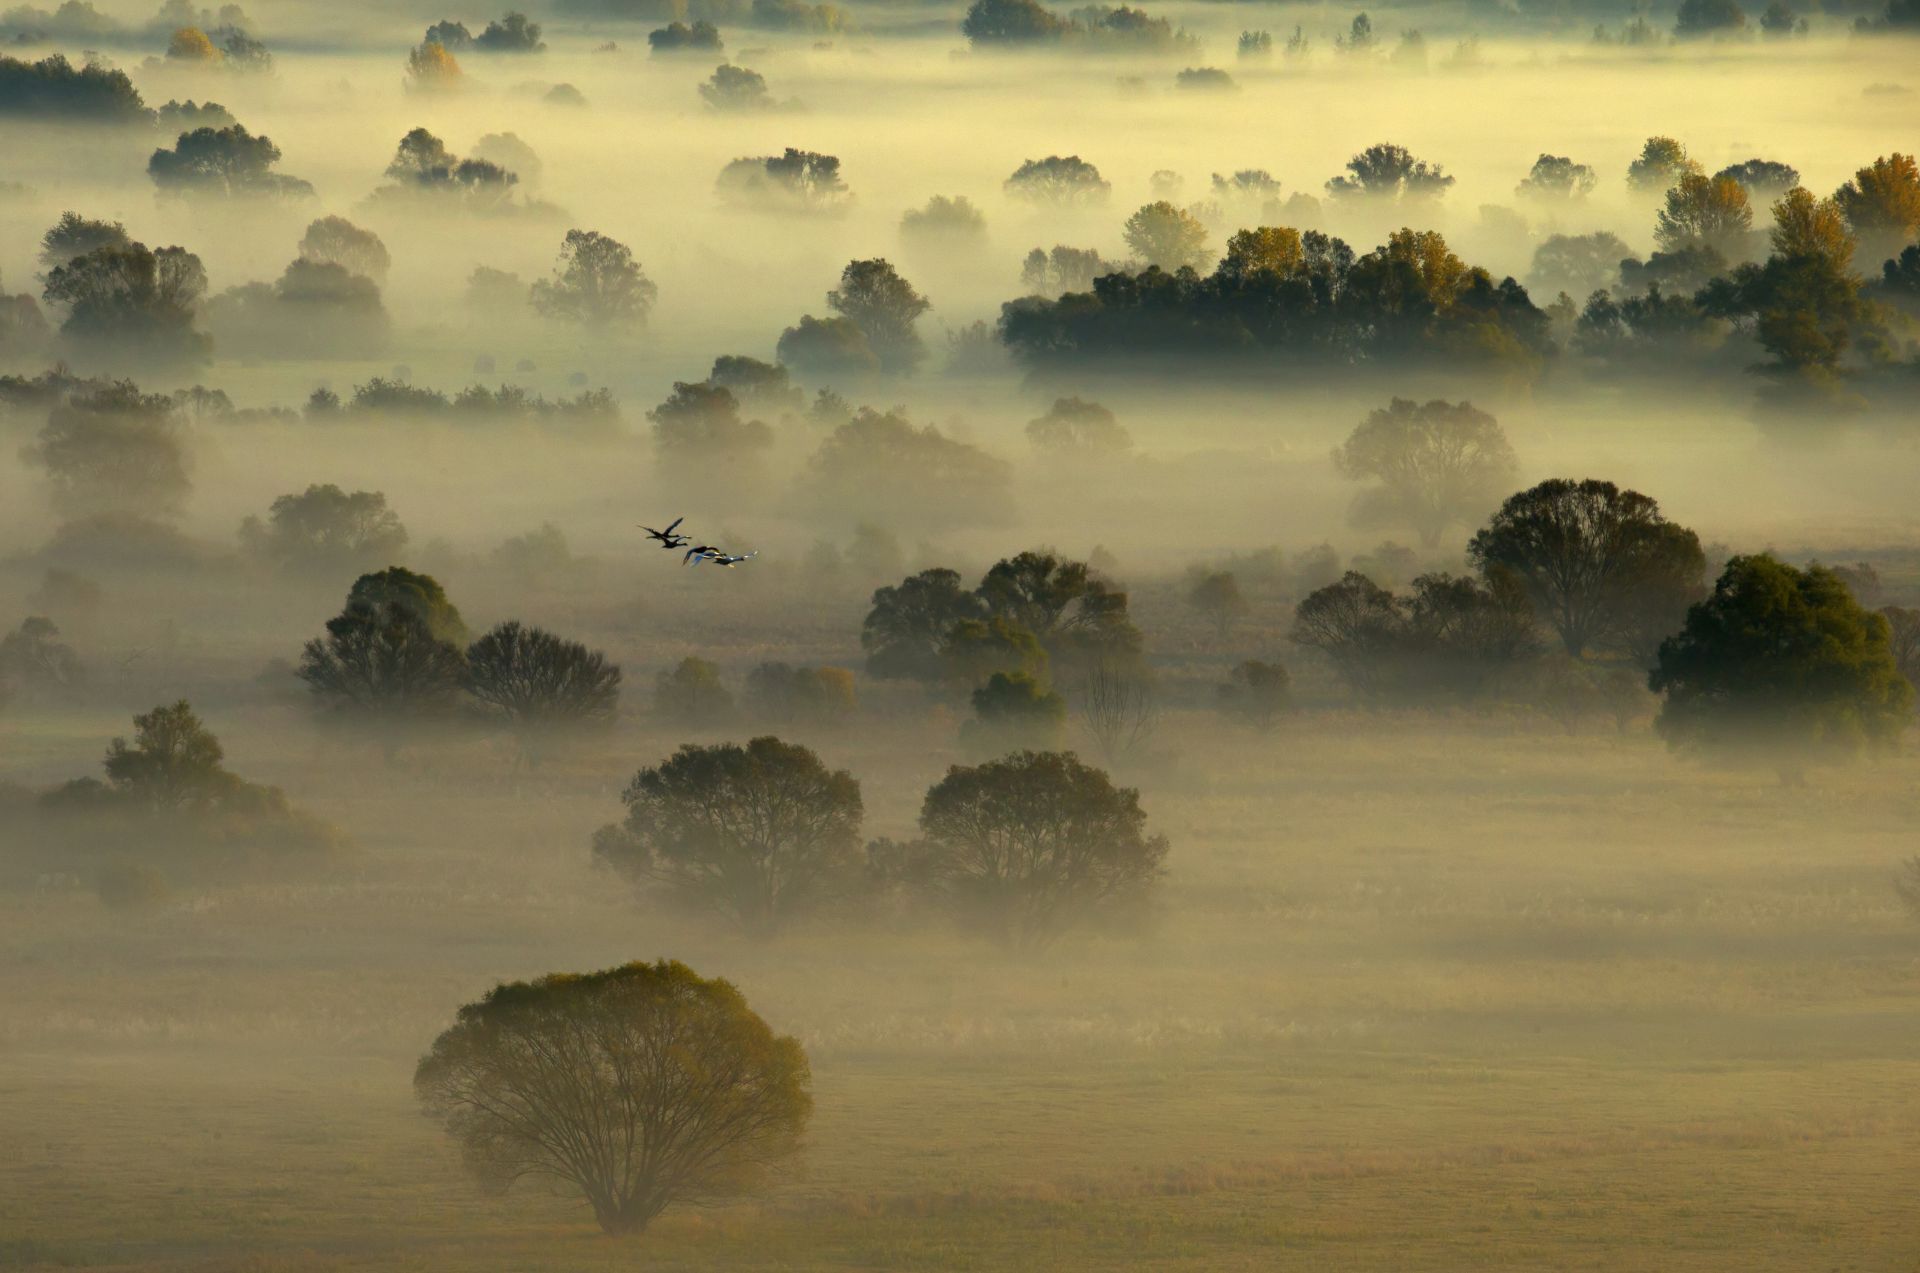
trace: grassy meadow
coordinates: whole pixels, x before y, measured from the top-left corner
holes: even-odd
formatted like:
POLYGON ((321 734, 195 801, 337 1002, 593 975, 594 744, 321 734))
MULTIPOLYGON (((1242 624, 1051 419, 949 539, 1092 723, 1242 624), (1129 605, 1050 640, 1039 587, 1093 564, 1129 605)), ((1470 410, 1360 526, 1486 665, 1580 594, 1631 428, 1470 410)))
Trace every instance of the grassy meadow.
MULTIPOLYGON (((0 1037, 0 1266, 239 1270, 712 1268, 1907 1269, 1920 1257, 1910 1188, 1920 1159, 1920 937, 1888 884, 1920 813, 1920 757, 1818 773, 1807 788, 1675 762, 1640 721, 1625 732, 1497 717, 1298 712, 1264 738, 1189 710, 1169 714, 1143 760, 1121 770, 1174 844, 1166 887, 1146 937, 1081 936, 1039 960, 1017 961, 908 917, 870 927, 831 921, 754 946, 706 919, 656 912, 589 862, 586 835, 616 814, 620 782, 677 741, 637 723, 585 758, 517 776, 483 745, 405 751, 394 763, 289 729, 288 709, 254 705, 209 715, 240 772, 287 786, 353 838, 351 850, 305 876, 182 888, 142 911, 111 910, 74 881, 21 881, 0 900, 7 1004, 0 1037), (670 1212, 638 1241, 608 1241, 578 1204, 525 1186, 504 1198, 480 1195, 410 1094, 411 1066, 457 1006, 499 980, 663 955, 736 980, 760 1014, 808 1047, 819 1105, 799 1167, 753 1203, 670 1212)), ((954 758, 912 721, 809 739, 864 779, 870 833, 905 833, 922 789, 954 758)), ((52 729, 9 720, 4 741, 52 770, 83 771, 117 719, 52 729)))

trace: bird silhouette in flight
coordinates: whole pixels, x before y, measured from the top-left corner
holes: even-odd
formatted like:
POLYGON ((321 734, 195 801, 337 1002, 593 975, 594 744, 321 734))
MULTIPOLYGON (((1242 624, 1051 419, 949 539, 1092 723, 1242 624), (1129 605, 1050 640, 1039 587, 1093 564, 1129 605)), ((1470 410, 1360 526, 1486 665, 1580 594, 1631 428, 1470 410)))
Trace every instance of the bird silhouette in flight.
POLYGON ((688 537, 676 533, 676 528, 685 518, 681 517, 675 519, 664 531, 640 525, 650 538, 658 540, 664 549, 675 549, 685 546, 688 537))

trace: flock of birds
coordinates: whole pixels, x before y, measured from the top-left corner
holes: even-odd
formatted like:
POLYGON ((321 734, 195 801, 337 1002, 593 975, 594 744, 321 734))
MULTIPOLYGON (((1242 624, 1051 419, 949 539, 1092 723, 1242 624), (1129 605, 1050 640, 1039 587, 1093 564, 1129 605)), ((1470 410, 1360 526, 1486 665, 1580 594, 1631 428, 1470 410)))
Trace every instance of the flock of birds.
POLYGON ((703 561, 726 567, 731 567, 755 557, 757 550, 741 554, 731 554, 718 546, 692 543, 689 536, 678 533, 676 529, 685 518, 679 516, 663 530, 640 526, 650 538, 658 541, 665 550, 685 550, 683 565, 697 565, 703 561))

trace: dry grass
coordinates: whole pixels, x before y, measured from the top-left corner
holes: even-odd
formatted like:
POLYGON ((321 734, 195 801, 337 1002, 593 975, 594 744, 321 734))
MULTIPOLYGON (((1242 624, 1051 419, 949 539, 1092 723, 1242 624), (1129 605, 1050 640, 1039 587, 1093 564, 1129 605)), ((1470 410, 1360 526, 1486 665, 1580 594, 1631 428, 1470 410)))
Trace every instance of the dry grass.
MULTIPOLYGON (((243 1270, 707 1268, 1897 1268, 1916 1253, 1907 1186, 1920 1157, 1919 941, 1887 882, 1913 827, 1920 763, 1911 757, 1829 774, 1809 790, 1676 765, 1645 736, 1577 736, 1503 722, 1307 716, 1267 740, 1219 739, 1212 721, 1177 715, 1157 743, 1169 762, 1129 776, 1176 845, 1163 905, 1143 936, 1082 938, 1041 964, 1015 963, 920 923, 826 924, 754 947, 704 921, 650 912, 588 866, 584 836, 612 813, 619 778, 672 741, 632 724, 612 749, 509 784, 485 747, 416 752, 387 772, 366 755, 312 744, 279 711, 253 707, 218 722, 241 771, 281 784, 356 837, 356 852, 315 876, 185 888, 151 911, 111 913, 81 888, 7 893, 0 951, 11 989, 0 1030, 0 1263, 243 1270), (605 1243, 565 1198, 477 1196, 409 1097, 410 1064, 456 1006, 498 979, 667 953, 737 980, 765 1016, 809 1045, 820 1105, 804 1164, 769 1197, 669 1218, 631 1250, 605 1243)), ((866 779, 872 831, 904 831, 948 744, 907 723, 815 740, 866 779)), ((31 734, 47 765, 85 768, 98 741, 74 726, 31 734)))

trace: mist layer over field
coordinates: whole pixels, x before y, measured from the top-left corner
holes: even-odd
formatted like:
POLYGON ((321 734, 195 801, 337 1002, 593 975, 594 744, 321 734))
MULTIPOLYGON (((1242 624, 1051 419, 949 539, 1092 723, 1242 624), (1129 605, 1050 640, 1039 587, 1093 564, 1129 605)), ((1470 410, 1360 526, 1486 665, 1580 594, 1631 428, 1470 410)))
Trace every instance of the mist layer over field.
MULTIPOLYGON (((1697 366, 1624 375, 1569 352, 1492 369, 1465 361, 1100 366, 1016 356, 995 332, 1030 251, 1069 245, 1127 264, 1126 218, 1155 199, 1198 209, 1207 275, 1234 231, 1277 222, 1212 182, 1251 168, 1321 202, 1300 224, 1368 252, 1398 229, 1437 230, 1465 263, 1525 283, 1548 236, 1609 233, 1649 257, 1659 202, 1625 180, 1649 136, 1677 137, 1705 173, 1765 156, 1821 198, 1920 133, 1914 41, 1853 35, 1831 14, 1802 36, 1626 47, 1589 41, 1592 25, 1431 6, 1373 14, 1378 55, 1342 52, 1353 12, 1295 6, 1156 6, 1195 43, 1161 57, 969 48, 952 6, 855 9, 853 29, 821 34, 723 24, 725 53, 649 54, 650 21, 542 13, 543 53, 461 56, 458 90, 422 91, 405 67, 428 22, 501 15, 278 3, 247 7, 272 72, 183 67, 129 10, 112 38, 21 40, 8 56, 100 53, 145 99, 218 101, 314 189, 306 200, 175 198, 156 193, 147 158, 173 131, 0 115, 0 298, 43 293, 42 235, 68 210, 200 257, 210 297, 281 276, 317 217, 343 216, 384 243, 386 335, 357 347, 220 337, 200 360, 121 363, 53 330, 1 346, 0 636, 48 616, 81 673, 0 672, 0 1266, 224 1270, 728 1268, 1905 1269, 1920 1259, 1910 1187, 1920 1163, 1920 927, 1892 882, 1920 843, 1920 765, 1907 738, 1798 768, 1670 749, 1642 655, 1562 649, 1547 617, 1498 693, 1377 698, 1298 632, 1300 604, 1353 569, 1389 590, 1478 569, 1467 544, 1507 494, 1551 478, 1602 478, 1646 494, 1704 550, 1700 597, 1733 557, 1844 564, 1861 608, 1920 607, 1920 406, 1806 406, 1783 428, 1752 326, 1731 323, 1697 366), (1132 789, 1169 852, 1151 890, 1033 953, 984 941, 892 880, 758 936, 609 869, 593 850, 632 777, 680 748, 779 734, 860 780, 862 844, 920 836, 923 797, 952 767, 986 761, 974 684, 878 675, 861 634, 878 589, 941 566, 971 590, 998 561, 1050 549, 1122 592, 1152 721, 1118 746, 1089 711, 1098 662, 1048 644, 1062 745, 1132 789), (568 1188, 479 1189, 412 1091, 415 1063, 460 1009, 499 983, 667 957, 726 980, 810 1061, 815 1109, 800 1152, 752 1193, 670 1209, 641 1236, 605 1238, 568 1188), (362 574, 395 565, 435 578, 475 636, 513 619, 580 641, 621 669, 621 698, 597 730, 538 755, 468 705, 418 728, 357 733, 327 715, 295 670, 362 574), (134 714, 187 699, 244 781, 279 788, 319 847, 219 855, 239 824, 77 847, 42 794, 89 775, 134 714), (730 354, 774 362, 783 331, 828 307, 848 262, 885 257, 929 302, 914 374, 793 372, 791 398, 747 405, 770 439, 754 449, 675 456, 648 414, 730 354), (1329 454, 1392 399, 1468 401, 1497 419, 1513 464, 1430 540, 1370 516, 1329 454), (65 399, 30 387, 55 366, 181 396, 171 423, 185 488, 82 509, 44 455, 65 399), (658 291, 644 323, 597 330, 469 291, 477 267, 548 280, 570 229, 618 239, 658 291), (458 157, 507 132, 532 149, 506 211, 377 196, 402 137, 423 127, 458 157), (275 500, 320 485, 380 494, 404 530, 378 558, 281 561, 260 545, 275 500), (831 213, 740 207, 715 188, 723 166, 793 148, 834 156, 851 195, 831 213), (512 386, 553 403, 606 389, 614 411, 509 419, 355 403, 356 388, 387 382, 442 392, 512 386), (1445 198, 1412 205, 1327 197, 1351 157, 1384 141, 1447 169, 1445 198), (859 407, 892 412, 974 451, 888 454, 836 471, 830 454, 859 407), (1096 165, 1111 194, 1081 206, 1031 202, 1004 186, 1023 161, 1074 154, 1096 165), (1063 397, 1099 402, 1125 432, 1124 446, 1052 449, 1030 425, 1063 397), (834 711, 804 711, 754 689, 767 663, 851 673, 834 711), (1515 194, 1540 155, 1570 155, 1598 177, 1589 198, 1548 207, 1515 194), (963 195, 986 219, 965 241, 903 236, 902 213, 963 195), (663 682, 689 658, 711 662, 731 710, 675 714, 663 682), (772 108, 713 110, 698 90, 723 60, 764 75, 772 108), (733 568, 687 564, 641 535, 684 515, 694 542, 757 555, 733 568), (1234 697, 1249 665, 1285 664, 1285 708, 1257 721, 1234 697), (1305 56, 1237 59, 1240 32, 1300 25, 1305 56), (1182 87, 1178 71, 1226 69, 1231 89, 1182 87), (1226 573, 1236 600, 1210 608, 1201 584, 1226 573)), ((1913 324, 1891 321, 1877 374, 1914 376, 1913 324)))

